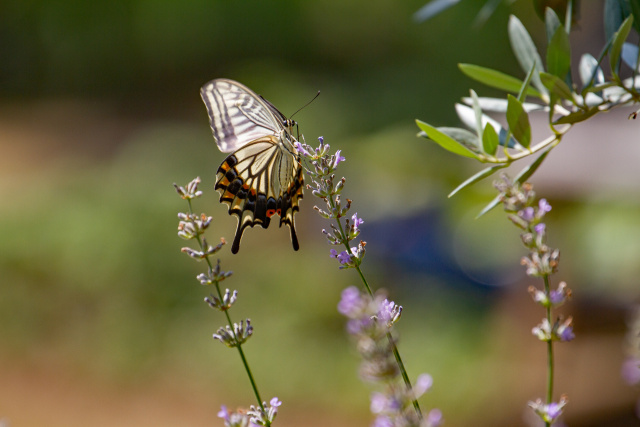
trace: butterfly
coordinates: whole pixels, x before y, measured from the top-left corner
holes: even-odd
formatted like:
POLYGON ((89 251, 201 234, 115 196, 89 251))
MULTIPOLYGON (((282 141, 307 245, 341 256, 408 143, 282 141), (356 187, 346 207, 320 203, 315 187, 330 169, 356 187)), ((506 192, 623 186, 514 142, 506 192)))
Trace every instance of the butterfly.
POLYGON ((271 103, 240 83, 226 79, 215 79, 205 84, 200 92, 207 109, 214 138, 221 152, 232 152, 222 163, 217 171, 215 189, 220 193, 220 202, 228 205, 229 215, 237 215, 238 223, 232 247, 232 253, 237 253, 244 230, 257 224, 267 229, 273 215, 280 215, 280 226, 287 224, 290 229, 291 239, 294 250, 299 250, 293 215, 299 210, 299 203, 303 196, 303 182, 302 167, 295 146, 296 139, 293 135, 294 121, 288 119, 271 103))

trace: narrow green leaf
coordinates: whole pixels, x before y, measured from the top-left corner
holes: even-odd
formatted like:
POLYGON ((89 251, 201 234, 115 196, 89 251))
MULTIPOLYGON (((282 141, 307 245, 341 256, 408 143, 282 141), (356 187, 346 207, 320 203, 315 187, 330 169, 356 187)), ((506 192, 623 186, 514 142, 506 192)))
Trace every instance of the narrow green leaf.
MULTIPOLYGON (((459 68, 464 74, 473 79, 488 86, 512 93, 518 93, 522 84, 521 80, 517 78, 495 70, 472 64, 458 64, 459 68)), ((527 95, 542 98, 541 93, 534 88, 530 87, 527 91, 527 95)))
POLYGON ((550 43, 552 38, 556 31, 561 25, 561 23, 555 11, 552 8, 548 7, 545 10, 545 27, 547 40, 548 44, 550 43))
MULTIPOLYGON (((486 111, 500 113, 505 113, 507 106, 507 100, 502 98, 483 97, 479 97, 478 99, 481 109, 486 112, 486 111)), ((527 112, 545 110, 545 105, 527 102, 522 102, 523 107, 527 112)), ((463 97, 462 100, 466 105, 471 105, 471 99, 468 97, 463 97)))
POLYGON ((508 104, 506 118, 509 125, 509 128, 514 137, 520 144, 526 148, 529 147, 531 139, 531 129, 528 116, 521 104, 516 98, 511 95, 508 95, 508 104))
POLYGON ((624 19, 622 7, 620 0, 605 0, 604 5, 603 24, 604 22, 605 40, 612 40, 616 32, 620 27, 624 19))
POLYGON ((481 108, 480 108, 478 96, 474 90, 470 90, 471 97, 472 101, 472 107, 474 111, 475 117, 475 128, 478 140, 482 140, 483 128, 482 122, 483 114, 481 108))
POLYGON ((527 74, 527 75, 521 86, 520 90, 519 90, 517 99, 521 104, 524 103, 526 96, 526 92, 529 87, 530 87, 531 81, 535 72, 536 71, 534 66, 533 65, 527 74))
POLYGON ((519 19, 512 15, 509 20, 508 29, 509 36, 512 49, 523 71, 528 72, 534 65, 536 70, 532 80, 533 84, 542 94, 547 95, 547 89, 543 86, 538 74, 544 70, 542 61, 534 44, 529 34, 519 19))
POLYGON ((497 7, 502 3, 502 0, 487 0, 482 7, 476 16, 472 25, 473 28, 477 29, 483 26, 486 22, 491 16, 494 12, 497 7))
POLYGON ((505 164, 503 165, 495 165, 484 169, 475 174, 471 177, 466 180, 453 190, 448 196, 449 198, 453 196, 458 192, 464 188, 473 184, 491 175, 497 171, 508 166, 505 164))
POLYGON ((499 139, 497 134, 493 126, 489 124, 487 124, 484 129, 482 136, 482 142, 484 151, 488 154, 492 156, 496 155, 497 148, 499 144, 499 139))
POLYGON ((633 16, 629 16, 622 24, 617 32, 614 37, 609 53, 611 69, 614 74, 617 75, 619 71, 619 61, 622 48, 623 44, 628 36, 633 22, 633 16))
POLYGON ((436 129, 442 133, 450 137, 462 145, 469 150, 477 154, 481 153, 480 146, 480 140, 477 135, 471 132, 466 129, 453 127, 437 127, 436 129))
POLYGON ((520 173, 514 178, 514 182, 523 183, 527 181, 539 167, 542 163, 553 147, 554 146, 550 146, 541 153, 536 160, 526 167, 522 169, 520 173))
MULTIPOLYGON (((467 127, 472 128, 475 126, 475 114, 472 108, 461 104, 456 104, 455 109, 460 119, 467 127)), ((487 115, 482 115, 482 127, 489 125, 493 126, 495 130, 499 133, 500 141, 500 145, 505 145, 507 138, 507 131, 494 119, 487 115)), ((508 145, 509 148, 514 148, 517 144, 515 140, 509 136, 508 145)), ((459 138, 452 136, 454 139, 459 140, 459 138)), ((506 112, 506 105, 505 106, 505 114, 506 112)), ((506 99, 505 104, 507 104, 506 99)))
POLYGON ((413 15, 414 20, 418 22, 423 22, 428 20, 442 12, 458 3, 461 0, 433 0, 435 1, 428 2, 413 15))
POLYGON ((550 92, 555 95, 563 99, 569 100, 573 103, 575 103, 572 90, 569 88, 565 82, 556 76, 548 73, 543 72, 540 76, 543 83, 550 92))
POLYGON ((578 0, 568 0, 567 4, 567 8, 565 14, 565 19, 564 26, 566 30, 567 34, 570 34, 572 29, 571 26, 574 18, 575 2, 578 0))
POLYGON ((454 139, 430 125, 417 119, 416 123, 419 128, 426 133, 429 138, 437 143, 445 149, 456 154, 466 157, 473 158, 479 158, 476 154, 454 139))
POLYGON ((580 122, 586 120, 594 115, 599 112, 598 106, 593 106, 586 110, 579 110, 568 115, 562 117, 554 122, 554 124, 571 124, 580 122))
POLYGON ((475 218, 476 219, 480 218, 482 216, 490 211, 497 206, 500 202, 500 195, 498 195, 487 205, 485 206, 475 218))
POLYGON ((547 49, 547 56, 546 54, 548 72, 564 80, 570 69, 571 64, 570 47, 569 38, 563 27, 559 26, 555 33, 552 37, 547 49))
POLYGON ((614 82, 607 82, 602 84, 593 86, 585 90, 585 93, 592 92, 599 92, 609 88, 615 87, 619 86, 614 82))

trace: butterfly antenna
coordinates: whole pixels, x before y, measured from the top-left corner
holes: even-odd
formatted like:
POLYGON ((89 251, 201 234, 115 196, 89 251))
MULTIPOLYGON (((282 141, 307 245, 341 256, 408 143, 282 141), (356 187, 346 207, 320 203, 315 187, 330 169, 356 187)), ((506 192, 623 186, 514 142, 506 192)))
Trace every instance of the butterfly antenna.
POLYGON ((309 105, 320 95, 320 91, 318 91, 316 95, 308 102, 303 106, 300 108, 289 117, 289 121, 290 120, 299 112, 305 108, 309 105))

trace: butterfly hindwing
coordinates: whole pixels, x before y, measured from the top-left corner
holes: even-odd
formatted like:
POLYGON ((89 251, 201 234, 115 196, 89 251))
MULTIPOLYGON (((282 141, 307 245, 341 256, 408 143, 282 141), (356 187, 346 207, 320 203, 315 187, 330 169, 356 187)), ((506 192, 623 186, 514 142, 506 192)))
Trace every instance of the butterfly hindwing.
POLYGON ((299 209, 299 201, 303 196, 303 180, 301 164, 286 151, 280 149, 278 141, 274 136, 267 136, 251 142, 230 155, 222 163, 217 172, 216 190, 220 193, 220 202, 228 205, 230 214, 238 216, 238 225, 232 248, 232 253, 237 253, 244 229, 249 226, 261 225, 264 229, 268 227, 272 216, 276 214, 280 216, 280 226, 285 223, 290 227, 292 244, 296 251, 299 247, 295 230, 294 215, 299 209))
POLYGON ((208 111, 213 134, 220 151, 232 153, 222 163, 218 169, 215 189, 220 193, 220 202, 228 205, 229 214, 237 216, 238 224, 231 251, 237 253, 244 230, 257 224, 265 228, 269 226, 272 215, 280 215, 280 225, 285 224, 289 226, 293 248, 298 251, 299 246, 295 229, 294 215, 299 209, 299 202, 303 197, 303 184, 302 167, 293 144, 296 140, 291 133, 294 122, 290 121, 269 102, 241 84, 227 79, 216 79, 204 85, 201 90, 201 95, 208 111))

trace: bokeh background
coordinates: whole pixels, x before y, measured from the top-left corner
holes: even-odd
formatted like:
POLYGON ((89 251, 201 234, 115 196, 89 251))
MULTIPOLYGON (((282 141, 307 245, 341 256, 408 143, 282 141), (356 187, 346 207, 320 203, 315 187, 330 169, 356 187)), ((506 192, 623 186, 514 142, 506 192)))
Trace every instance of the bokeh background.
MULTIPOLYGON (((244 82, 289 116, 321 90, 321 96, 295 116, 308 143, 320 136, 347 158, 339 172, 348 178, 345 193, 364 222, 361 237, 368 242, 364 270, 374 287, 384 287, 404 308, 399 345, 411 377, 429 371, 436 384, 421 402, 425 409, 440 407, 449 426, 529 426, 526 402, 544 394, 546 348, 529 334, 544 314, 526 294, 532 282, 524 276, 518 232, 498 209, 476 221, 474 217, 495 194, 488 180, 447 200, 447 193, 480 167, 417 137, 416 117, 436 125, 458 126, 453 106, 472 86, 483 96, 501 95, 465 78, 457 69, 458 62, 476 63, 521 76, 507 41, 507 16, 513 12, 526 24, 539 46, 544 46, 544 29, 528 0, 500 7, 481 28, 471 25, 483 2, 465 2, 422 24, 411 18, 425 1, 324 1, 98 0, 9 0, 0 4, 0 356, 0 419, 10 426, 222 426, 216 415, 222 403, 232 408, 253 404, 253 396, 237 355, 210 337, 225 320, 201 301, 207 292, 194 278, 204 268, 178 251, 185 244, 176 235, 177 213, 186 209, 171 186, 201 176, 205 193, 195 207, 215 217, 208 240, 232 239, 236 222, 217 201, 214 173, 224 157, 215 146, 198 88, 211 78, 226 77, 244 82)), ((640 263, 640 191, 638 169, 640 129, 626 111, 612 112, 580 126, 549 158, 532 182, 554 207, 548 217, 549 243, 563 250, 560 272, 553 281, 567 280, 576 297, 563 311, 575 317, 576 341, 557 347, 557 392, 571 397, 565 420, 572 426, 639 426, 633 411, 640 391, 625 383, 619 372, 628 350, 627 329, 630 309, 638 302, 640 263)), ((316 202, 308 192, 296 217, 301 249, 292 251, 287 229, 247 230, 239 255, 219 252, 223 267, 236 273, 225 285, 239 290, 241 296, 232 313, 235 319, 251 317, 256 333, 244 348, 265 399, 276 395, 284 402, 276 422, 282 426, 369 426, 369 386, 357 380, 358 359, 335 309, 342 288, 359 283, 355 272, 339 270, 320 231, 328 226, 311 208, 316 202)), ((587 2, 580 11, 580 23, 572 36, 574 55, 599 52, 603 45, 602 2, 587 2)))

